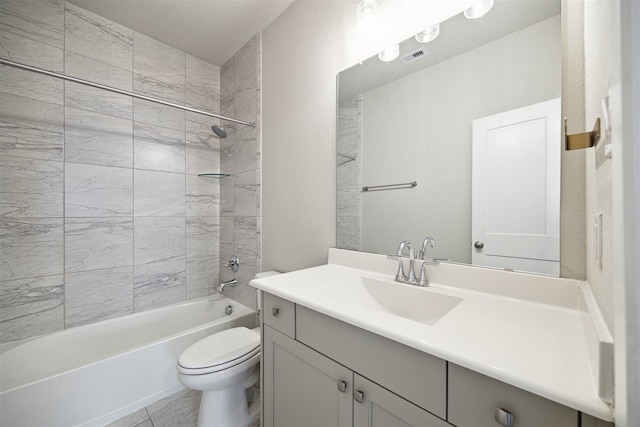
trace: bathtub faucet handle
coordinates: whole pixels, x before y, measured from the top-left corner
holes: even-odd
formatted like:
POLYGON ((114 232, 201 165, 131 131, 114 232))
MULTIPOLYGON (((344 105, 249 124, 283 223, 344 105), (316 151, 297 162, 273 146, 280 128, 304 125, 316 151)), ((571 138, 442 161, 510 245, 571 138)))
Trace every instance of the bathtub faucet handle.
POLYGON ((234 272, 235 273, 239 270, 239 266, 240 262, 237 256, 233 254, 225 264, 225 268, 234 272))

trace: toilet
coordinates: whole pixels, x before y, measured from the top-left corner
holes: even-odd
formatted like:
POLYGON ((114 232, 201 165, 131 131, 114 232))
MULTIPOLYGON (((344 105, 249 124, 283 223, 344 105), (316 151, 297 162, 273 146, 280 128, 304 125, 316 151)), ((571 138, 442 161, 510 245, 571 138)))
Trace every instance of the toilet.
MULTIPOLYGON (((251 329, 244 327, 236 327, 221 331, 200 340, 184 350, 178 359, 176 367, 179 382, 190 389, 202 391, 197 427, 238 427, 245 426, 251 421, 246 394, 246 389, 254 385, 259 381, 260 339, 260 328, 251 329)), ((256 279, 279 273, 275 272, 264 272, 256 275, 256 279)))

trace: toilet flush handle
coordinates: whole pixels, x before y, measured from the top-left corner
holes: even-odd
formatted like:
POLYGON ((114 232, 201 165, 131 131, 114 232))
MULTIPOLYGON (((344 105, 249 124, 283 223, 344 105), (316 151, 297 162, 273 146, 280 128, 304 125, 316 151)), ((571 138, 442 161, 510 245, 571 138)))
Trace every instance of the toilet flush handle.
POLYGON ((273 309, 272 307, 272 314, 275 318, 276 317, 279 315, 279 308, 274 307, 273 309))

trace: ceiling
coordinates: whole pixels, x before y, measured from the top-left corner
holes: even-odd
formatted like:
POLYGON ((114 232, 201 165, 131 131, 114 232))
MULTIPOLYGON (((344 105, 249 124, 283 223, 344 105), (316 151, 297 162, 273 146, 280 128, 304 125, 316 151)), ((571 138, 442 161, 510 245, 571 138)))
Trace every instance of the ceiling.
POLYGON ((215 65, 221 66, 252 37, 263 30, 281 14, 295 0, 67 0, 75 5, 155 39, 215 65))

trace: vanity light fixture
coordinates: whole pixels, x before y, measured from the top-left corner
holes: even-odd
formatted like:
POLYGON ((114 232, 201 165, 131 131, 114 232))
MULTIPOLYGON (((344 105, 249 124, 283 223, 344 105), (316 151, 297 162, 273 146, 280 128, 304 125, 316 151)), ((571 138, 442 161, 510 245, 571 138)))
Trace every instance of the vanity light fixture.
POLYGON ((390 46, 389 46, 383 50, 384 51, 379 52, 378 57, 381 61, 388 62, 395 60, 399 55, 399 44, 395 44, 390 46))
POLYGON ((464 16, 469 19, 475 19, 479 18, 483 16, 490 11, 494 4, 494 0, 480 0, 472 6, 464 11, 464 16))
POLYGON ((439 23, 434 25, 415 35, 415 40, 421 43, 426 43, 430 42, 434 40, 438 37, 440 30, 439 23))

